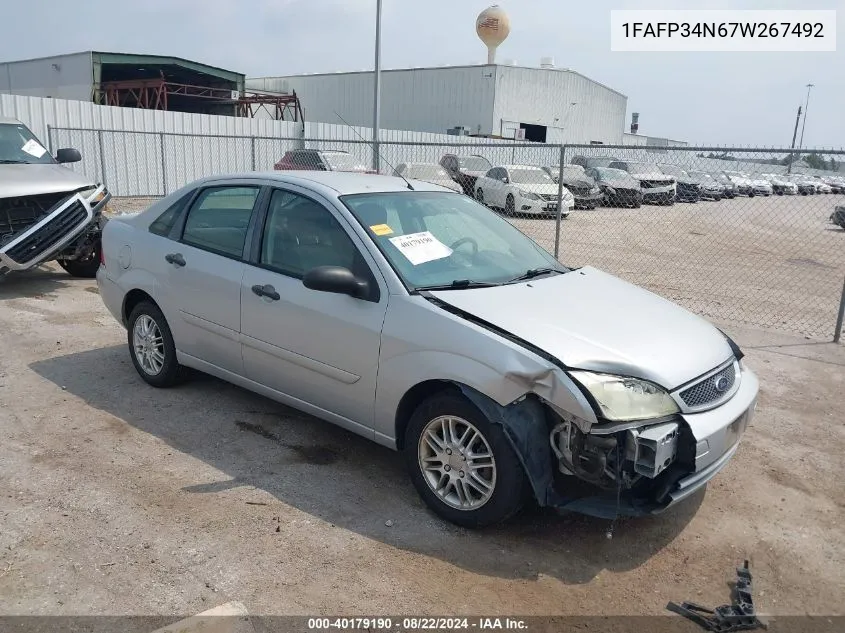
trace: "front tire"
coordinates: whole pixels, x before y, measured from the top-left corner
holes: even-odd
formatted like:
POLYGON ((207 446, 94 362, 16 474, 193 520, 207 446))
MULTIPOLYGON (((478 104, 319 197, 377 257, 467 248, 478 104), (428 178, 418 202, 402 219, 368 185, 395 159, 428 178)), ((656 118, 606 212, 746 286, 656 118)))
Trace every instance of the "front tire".
POLYGON ((477 528, 505 521, 519 511, 523 504, 526 481, 524 472, 515 452, 501 427, 489 421, 471 402, 455 391, 445 391, 426 399, 413 413, 408 424, 404 449, 406 461, 412 482, 425 503, 440 517, 463 527, 477 528))
POLYGON ((506 199, 505 210, 508 215, 514 215, 516 211, 515 208, 515 201, 513 196, 509 194, 506 199))
POLYGON ((91 279, 96 277, 96 274, 100 266, 100 259, 102 246, 100 240, 96 238, 91 251, 86 257, 72 260, 58 260, 59 265, 70 275, 77 278, 91 279))
POLYGON ((131 358, 137 372, 147 383, 155 387, 162 388, 174 386, 180 382, 184 373, 182 366, 177 362, 175 345, 170 328, 161 310, 154 304, 148 301, 143 301, 134 308, 128 320, 128 342, 131 358))
POLYGON ((481 205, 485 204, 484 201, 484 197, 483 190, 479 188, 476 192, 476 199, 481 205))

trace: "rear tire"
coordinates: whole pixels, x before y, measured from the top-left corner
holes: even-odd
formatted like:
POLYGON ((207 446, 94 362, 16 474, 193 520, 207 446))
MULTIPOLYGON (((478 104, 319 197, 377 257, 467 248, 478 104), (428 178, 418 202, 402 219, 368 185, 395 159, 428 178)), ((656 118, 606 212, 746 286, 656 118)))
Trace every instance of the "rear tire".
POLYGON ((418 406, 409 420, 405 440, 404 453, 412 482, 425 503, 439 516, 455 524, 469 528, 477 528, 505 521, 522 508, 527 480, 519 460, 502 428, 491 422, 468 400, 458 392, 449 390, 431 396, 418 406), (479 457, 488 453, 488 458, 479 457))
POLYGON ((475 196, 477 201, 481 204, 485 204, 484 201, 484 197, 483 190, 479 188, 476 192, 475 196))
POLYGON ((127 323, 128 343, 131 358, 137 372, 150 385, 160 388, 166 388, 178 384, 184 377, 184 368, 177 362, 175 345, 170 328, 161 310, 154 304, 148 301, 142 301, 133 310, 127 323))

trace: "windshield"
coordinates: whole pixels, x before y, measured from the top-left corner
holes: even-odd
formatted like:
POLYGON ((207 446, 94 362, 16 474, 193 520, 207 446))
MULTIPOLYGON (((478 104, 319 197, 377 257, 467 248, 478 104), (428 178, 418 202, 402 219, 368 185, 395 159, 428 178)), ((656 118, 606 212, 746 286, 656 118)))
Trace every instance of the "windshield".
POLYGON ((703 179, 708 180, 713 180, 713 177, 711 175, 704 172, 695 171, 692 171, 688 172, 691 177, 703 179))
POLYGON ((473 171, 481 171, 485 172, 492 168, 492 164, 484 158, 479 156, 469 156, 465 157, 459 158, 459 164, 462 169, 473 171))
POLYGON ((338 153, 330 153, 326 152, 322 156, 332 170, 341 171, 366 171, 366 166, 359 160, 350 154, 337 152, 338 153))
POLYGON ((439 180, 452 180, 445 171, 445 170, 438 166, 433 164, 431 165, 408 165, 402 174, 409 178, 421 179, 422 180, 428 179, 439 180))
POLYGON ((341 197, 342 201, 365 228, 406 285, 413 289, 451 284, 456 281, 470 281, 482 283, 501 283, 509 281, 531 270, 550 268, 564 272, 568 270, 552 256, 508 222, 467 196, 453 193, 403 191, 399 192, 355 194, 341 197))
POLYGON ((626 180, 630 178, 629 174, 623 170, 612 168, 597 168, 596 172, 601 180, 626 180))
POLYGON ((674 176, 683 177, 685 176, 685 172, 677 166, 671 165, 662 165, 660 166, 662 173, 674 176))
POLYGON ((644 163, 627 163, 628 167, 628 171, 633 174, 648 174, 661 173, 661 171, 656 165, 644 163))
POLYGON ((518 169, 509 169, 510 179, 511 182, 519 184, 546 184, 553 183, 553 180, 548 173, 541 169, 518 169))
POLYGON ((50 164, 55 162, 53 158, 35 137, 30 130, 21 124, 0 124, 0 164, 50 164))

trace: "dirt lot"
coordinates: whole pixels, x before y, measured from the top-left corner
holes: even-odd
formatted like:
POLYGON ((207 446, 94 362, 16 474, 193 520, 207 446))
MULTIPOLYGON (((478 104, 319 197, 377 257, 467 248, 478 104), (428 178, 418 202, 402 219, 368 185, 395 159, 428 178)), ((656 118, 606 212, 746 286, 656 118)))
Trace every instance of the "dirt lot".
MULTIPOLYGON (((710 606, 726 603, 734 566, 751 559, 758 609, 767 614, 845 614, 845 459, 845 428, 842 424, 845 346, 727 326, 744 348, 762 383, 760 407, 735 459, 703 493, 660 517, 622 522, 608 541, 606 521, 532 511, 502 527, 474 533, 443 523, 424 508, 405 475, 399 456, 342 430, 208 377, 199 377, 178 389, 162 391, 145 386, 130 364, 123 331, 103 309, 94 282, 70 279, 54 266, 6 279, 0 286, 0 388, 0 614, 187 614, 238 599, 254 614, 661 614, 667 601, 690 599, 710 606)), ((570 232, 581 226, 576 216, 565 227, 570 232)))

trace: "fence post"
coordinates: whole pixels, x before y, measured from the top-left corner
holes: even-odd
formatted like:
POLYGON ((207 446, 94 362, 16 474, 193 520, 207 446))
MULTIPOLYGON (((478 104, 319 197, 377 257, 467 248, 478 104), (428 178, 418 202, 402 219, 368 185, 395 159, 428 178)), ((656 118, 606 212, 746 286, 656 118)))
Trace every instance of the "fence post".
POLYGON ((558 192, 557 203, 557 207, 555 231, 555 236, 554 255, 557 260, 559 258, 561 225, 563 196, 563 174, 565 159, 565 145, 560 145, 559 166, 558 192))
POLYGON ((843 320, 845 317, 845 281, 843 281, 843 287, 842 291, 834 336, 833 343, 838 343, 840 342, 843 326, 843 320))
POLYGON ((166 167, 165 152, 164 133, 159 133, 160 148, 161 156, 162 187, 162 195, 165 196, 167 195, 166 167))
POLYGON ((106 163, 104 150, 103 135, 103 130, 98 130, 98 142, 100 157, 101 184, 107 185, 106 178, 106 163))
POLYGON ((48 123, 46 126, 48 145, 48 150, 51 155, 54 155, 53 146, 53 141, 52 136, 54 128, 48 123))
POLYGON ((256 139, 253 135, 251 138, 251 158, 252 172, 256 171, 256 139))

